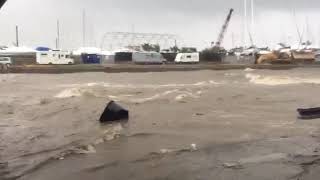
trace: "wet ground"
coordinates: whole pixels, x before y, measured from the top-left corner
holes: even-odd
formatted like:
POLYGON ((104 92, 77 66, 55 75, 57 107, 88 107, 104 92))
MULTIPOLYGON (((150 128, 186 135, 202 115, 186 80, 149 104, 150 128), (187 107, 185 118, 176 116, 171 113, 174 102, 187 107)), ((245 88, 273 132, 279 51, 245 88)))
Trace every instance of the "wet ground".
POLYGON ((297 119, 296 108, 320 106, 318 95, 320 88, 320 72, 318 68, 287 70, 244 70, 210 71, 106 74, 102 73, 85 73, 50 75, 42 74, 8 74, 0 75, 0 112, 1 116, 0 129, 0 178, 45 180, 66 179, 218 179, 316 179, 320 176, 317 170, 320 159, 319 129, 320 120, 303 121, 297 119), (110 100, 114 100, 130 110, 130 118, 128 122, 101 125, 98 120, 105 106, 110 100))

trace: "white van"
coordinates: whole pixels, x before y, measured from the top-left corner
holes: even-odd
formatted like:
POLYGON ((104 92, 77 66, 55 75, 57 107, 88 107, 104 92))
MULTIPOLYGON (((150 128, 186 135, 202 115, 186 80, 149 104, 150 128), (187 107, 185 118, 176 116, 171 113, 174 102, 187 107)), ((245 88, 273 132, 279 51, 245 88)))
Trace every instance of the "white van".
POLYGON ((157 52, 134 52, 132 56, 132 61, 136 64, 162 64, 166 61, 165 60, 161 54, 157 52))
POLYGON ((175 62, 178 63, 199 63, 200 61, 199 53, 178 53, 175 59, 175 62))
POLYGON ((66 51, 61 51, 51 50, 49 51, 41 51, 37 52, 37 63, 40 64, 74 64, 74 59, 71 58, 71 53, 66 51))
POLYGON ((12 65, 12 61, 10 57, 0 57, 0 64, 6 65, 8 67, 12 65))

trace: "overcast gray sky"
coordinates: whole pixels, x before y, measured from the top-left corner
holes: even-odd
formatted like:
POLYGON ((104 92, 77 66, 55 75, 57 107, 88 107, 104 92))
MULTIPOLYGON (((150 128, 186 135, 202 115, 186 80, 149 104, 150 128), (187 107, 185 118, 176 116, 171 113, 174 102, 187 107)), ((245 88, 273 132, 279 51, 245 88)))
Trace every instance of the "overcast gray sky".
MULTIPOLYGON (((11 45, 15 40, 15 24, 19 25, 20 29, 21 43, 26 46, 34 46, 41 45, 53 47, 55 43, 56 31, 56 20, 59 19, 61 24, 61 44, 63 48, 73 49, 82 46, 82 41, 81 18, 83 9, 86 8, 87 18, 87 27, 88 44, 100 46, 102 36, 105 32, 114 31, 131 31, 133 23, 135 28, 135 32, 166 33, 178 34, 184 40, 180 46, 194 46, 201 48, 207 46, 211 41, 215 41, 229 9, 234 8, 235 12, 223 44, 227 47, 232 47, 232 34, 234 34, 234 45, 240 45, 243 41, 243 0, 132 0, 9 0, 0 13, 0 43, 6 45, 11 45)), ((281 41, 297 42, 298 38, 295 26, 295 22, 292 11, 296 9, 296 19, 301 31, 307 32, 307 24, 309 24, 309 33, 304 33, 306 38, 311 39, 314 43, 319 44, 320 38, 320 24, 317 22, 320 17, 320 13, 316 12, 320 9, 320 1, 316 0, 255 0, 255 16, 254 41, 259 45, 271 45, 281 41)))

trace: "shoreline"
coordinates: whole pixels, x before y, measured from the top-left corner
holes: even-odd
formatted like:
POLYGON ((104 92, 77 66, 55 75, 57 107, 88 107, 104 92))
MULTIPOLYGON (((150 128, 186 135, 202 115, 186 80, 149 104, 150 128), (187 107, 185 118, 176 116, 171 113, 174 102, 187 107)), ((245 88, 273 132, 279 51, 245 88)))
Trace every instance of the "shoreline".
POLYGON ((189 71, 212 70, 228 70, 245 69, 249 68, 254 69, 280 70, 288 70, 296 68, 319 68, 320 65, 316 64, 310 65, 265 65, 231 64, 177 64, 155 65, 147 65, 125 64, 113 64, 111 65, 39 65, 17 66, 11 66, 6 73, 23 74, 21 73, 32 74, 57 74, 70 73, 93 72, 118 73, 123 73, 127 72, 130 73, 153 72, 161 72, 184 71, 189 71))

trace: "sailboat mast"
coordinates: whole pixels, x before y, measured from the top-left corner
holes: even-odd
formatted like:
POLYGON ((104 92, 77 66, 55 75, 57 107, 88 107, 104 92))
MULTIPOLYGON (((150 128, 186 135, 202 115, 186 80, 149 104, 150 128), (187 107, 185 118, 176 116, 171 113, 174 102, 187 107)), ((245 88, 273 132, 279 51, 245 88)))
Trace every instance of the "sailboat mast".
POLYGON ((59 49, 60 47, 60 22, 58 18, 57 23, 57 34, 56 45, 56 49, 59 49))
POLYGON ((295 9, 294 8, 293 13, 294 19, 297 32, 299 41, 299 44, 298 45, 300 49, 300 45, 302 44, 302 35, 299 28, 297 20, 296 13, 295 9))
POLYGON ((82 18, 82 26, 83 30, 82 28, 83 33, 82 31, 83 35, 82 33, 83 37, 83 47, 87 46, 86 45, 86 13, 85 9, 83 9, 82 18))
POLYGON ((255 35, 254 30, 255 23, 254 20, 255 22, 254 13, 254 0, 251 0, 251 35, 253 39, 254 37, 254 33, 255 35))
POLYGON ((243 44, 244 42, 243 46, 245 47, 247 42, 246 41, 247 27, 247 0, 244 0, 244 35, 243 40, 244 38, 243 42, 244 40, 243 44))
POLYGON ((307 16, 306 18, 306 22, 305 20, 306 24, 306 37, 305 41, 308 42, 312 42, 311 31, 310 33, 309 24, 309 20, 307 16))

